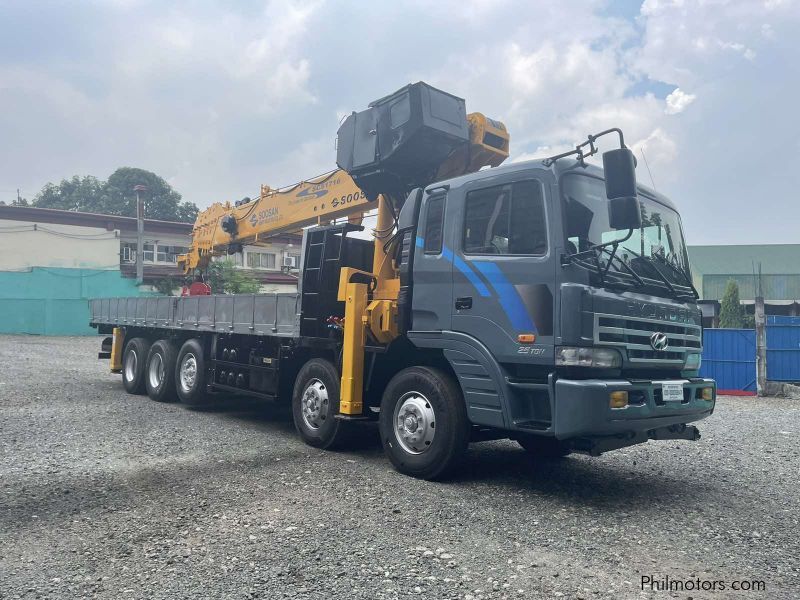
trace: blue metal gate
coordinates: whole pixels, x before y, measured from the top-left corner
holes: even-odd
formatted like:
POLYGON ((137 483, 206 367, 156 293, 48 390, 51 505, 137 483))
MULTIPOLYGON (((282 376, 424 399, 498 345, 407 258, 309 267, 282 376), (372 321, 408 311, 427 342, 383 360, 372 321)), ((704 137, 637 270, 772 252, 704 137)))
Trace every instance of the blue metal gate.
POLYGON ((800 317, 768 315, 766 324, 767 358, 767 379, 771 381, 800 381, 800 317))
POLYGON ((705 329, 703 333, 703 349, 702 364, 700 372, 701 376, 708 377, 715 379, 719 390, 734 390, 752 392, 756 391, 756 340, 755 331, 750 329, 705 329))

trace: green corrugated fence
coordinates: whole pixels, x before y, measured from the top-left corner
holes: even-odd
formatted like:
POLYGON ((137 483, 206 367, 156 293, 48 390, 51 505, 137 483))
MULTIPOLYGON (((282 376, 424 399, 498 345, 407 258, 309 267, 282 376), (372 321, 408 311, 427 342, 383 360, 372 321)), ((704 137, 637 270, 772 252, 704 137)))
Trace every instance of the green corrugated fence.
POLYGON ((89 325, 89 313, 88 302, 89 298, 150 295, 139 291, 133 279, 123 278, 119 270, 109 270, 35 267, 25 271, 0 271, 0 333, 14 334, 63 335, 92 335, 96 333, 89 325))

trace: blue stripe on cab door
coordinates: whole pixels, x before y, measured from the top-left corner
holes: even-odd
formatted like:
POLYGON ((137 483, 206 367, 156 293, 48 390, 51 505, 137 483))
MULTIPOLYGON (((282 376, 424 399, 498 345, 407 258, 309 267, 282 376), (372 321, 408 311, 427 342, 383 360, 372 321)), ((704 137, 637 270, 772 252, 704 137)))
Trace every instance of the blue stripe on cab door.
MULTIPOLYGON (((489 297, 491 294, 486 286, 464 260, 457 256, 447 247, 443 247, 442 252, 443 258, 454 265, 467 279, 476 289, 482 297, 489 297)), ((417 236, 415 242, 416 248, 424 248, 424 238, 417 236)))
POLYGON ((499 301, 514 328, 518 331, 537 333, 536 328, 517 290, 508 280, 496 264, 492 262, 482 261, 474 261, 474 265, 483 275, 490 284, 496 293, 499 301))
POLYGON ((447 248, 443 248, 443 255, 447 260, 452 261, 454 265, 471 283, 482 297, 490 297, 490 292, 486 286, 477 275, 463 259, 456 255, 454 255, 452 251, 447 248))

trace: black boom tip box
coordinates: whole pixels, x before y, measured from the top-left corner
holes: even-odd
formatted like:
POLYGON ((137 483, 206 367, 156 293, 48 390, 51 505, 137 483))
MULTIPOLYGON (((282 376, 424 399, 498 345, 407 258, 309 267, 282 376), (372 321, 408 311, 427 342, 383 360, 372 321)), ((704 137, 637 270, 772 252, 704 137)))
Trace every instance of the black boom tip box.
POLYGON ((356 183, 373 200, 380 192, 402 196, 414 187, 427 185, 432 182, 440 164, 456 149, 468 143, 469 133, 464 100, 435 88, 421 81, 404 87, 394 93, 371 103, 369 109, 349 115, 338 130, 337 165, 351 175, 356 183))

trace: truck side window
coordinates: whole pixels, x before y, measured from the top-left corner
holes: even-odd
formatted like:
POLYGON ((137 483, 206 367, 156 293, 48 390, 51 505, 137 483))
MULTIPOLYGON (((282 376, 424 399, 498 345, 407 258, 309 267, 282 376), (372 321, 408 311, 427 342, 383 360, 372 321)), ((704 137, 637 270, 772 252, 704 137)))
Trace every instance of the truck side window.
POLYGON ((442 251, 444 204, 444 196, 433 197, 428 200, 425 224, 424 251, 427 254, 438 254, 442 251))
POLYGON ((465 212, 465 224, 463 249, 466 254, 496 254, 541 255, 547 253, 547 234, 542 187, 538 181, 528 180, 469 192, 466 197, 465 212))

